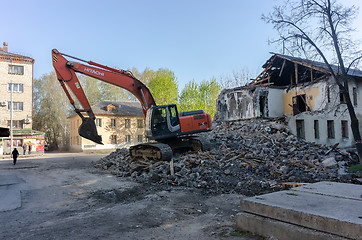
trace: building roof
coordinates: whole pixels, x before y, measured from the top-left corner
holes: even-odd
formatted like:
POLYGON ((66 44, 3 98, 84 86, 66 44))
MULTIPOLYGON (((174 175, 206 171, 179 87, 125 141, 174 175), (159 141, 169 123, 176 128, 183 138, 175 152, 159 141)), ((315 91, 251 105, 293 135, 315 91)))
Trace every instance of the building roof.
MULTIPOLYGON (((272 53, 273 54, 266 62, 263 66, 264 70, 246 87, 266 86, 281 87, 289 87, 293 85, 301 84, 305 84, 312 83, 316 81, 327 80, 331 76, 331 72, 325 63, 280 54, 272 53)), ((355 69, 350 69, 347 73, 348 75, 361 80, 362 78, 362 71, 355 69)), ((340 75, 341 72, 339 67, 336 65, 331 65, 332 70, 334 71, 336 75, 340 75)))
POLYGON ((10 57, 13 62, 19 62, 34 63, 35 61, 33 58, 26 56, 9 52, 8 51, 7 43, 4 42, 3 44, 3 48, 0 48, 0 60, 4 60, 9 61, 10 59, 10 57))
POLYGON ((138 102, 124 102, 106 101, 102 101, 97 103, 92 106, 92 109, 95 115, 101 115, 99 114, 106 115, 118 115, 137 116, 144 116, 143 113, 141 104, 138 102))
MULTIPOLYGON (((317 70, 326 72, 327 74, 329 71, 329 69, 325 63, 321 62, 314 61, 297 57, 295 57, 274 53, 272 53, 273 55, 263 66, 264 69, 275 57, 279 57, 279 58, 288 60, 292 62, 295 62, 301 65, 303 65, 307 67, 314 68, 317 70)), ((357 69, 349 69, 348 73, 347 74, 351 76, 362 77, 362 71, 361 71, 357 69)), ((337 75, 341 72, 339 66, 330 64, 333 70, 337 75)))

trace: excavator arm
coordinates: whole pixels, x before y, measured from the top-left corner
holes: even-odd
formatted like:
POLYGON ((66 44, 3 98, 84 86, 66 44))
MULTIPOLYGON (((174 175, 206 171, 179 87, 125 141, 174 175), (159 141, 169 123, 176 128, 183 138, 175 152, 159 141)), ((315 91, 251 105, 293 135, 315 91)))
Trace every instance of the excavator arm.
POLYGON ((146 116, 147 110, 156 105, 154 100, 148 88, 128 71, 111 68, 91 61, 87 61, 64 54, 53 48, 52 55, 53 66, 56 72, 58 79, 70 102, 73 106, 75 111, 82 119, 82 123, 78 130, 80 136, 101 144, 102 144, 101 137, 98 135, 95 124, 95 116, 77 76, 76 73, 80 73, 120 87, 125 89, 132 93, 141 103, 144 115, 146 116), (78 109, 68 89, 71 91, 78 100, 83 109, 78 109), (72 62, 67 60, 64 56, 78 60, 78 62, 72 62), (88 117, 83 115, 83 113, 87 113, 88 117), (82 62, 87 64, 80 63, 82 62))

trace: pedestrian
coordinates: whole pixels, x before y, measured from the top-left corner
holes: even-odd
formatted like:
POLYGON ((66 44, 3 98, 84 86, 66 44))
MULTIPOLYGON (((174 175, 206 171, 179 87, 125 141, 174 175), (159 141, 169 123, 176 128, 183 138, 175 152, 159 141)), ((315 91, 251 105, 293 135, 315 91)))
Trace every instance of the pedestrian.
POLYGON ((23 155, 27 154, 26 153, 26 149, 27 147, 25 141, 22 147, 23 149, 23 155))
POLYGON ((17 149, 16 147, 12 152, 13 162, 14 166, 16 164, 17 158, 19 154, 18 150, 17 149))
POLYGON ((31 152, 31 144, 29 144, 28 153, 30 156, 31 152))

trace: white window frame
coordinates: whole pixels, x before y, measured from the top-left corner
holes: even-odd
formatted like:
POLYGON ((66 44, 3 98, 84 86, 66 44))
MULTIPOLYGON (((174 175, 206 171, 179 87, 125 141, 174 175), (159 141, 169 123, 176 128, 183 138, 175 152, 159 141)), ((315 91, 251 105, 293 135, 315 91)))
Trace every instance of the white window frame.
POLYGON ((24 92, 24 88, 23 84, 19 83, 8 83, 8 92, 11 92, 12 91, 16 93, 22 93, 24 92))
POLYGON ((131 143, 131 135, 127 135, 126 134, 125 139, 126 144, 131 143))
POLYGON ((9 65, 8 72, 9 74, 24 75, 24 66, 16 65, 9 65))
POLYGON ((102 119, 100 118, 96 118, 95 121, 96 126, 98 127, 102 127, 102 119))
MULTIPOLYGON (((13 111, 23 111, 24 109, 23 102, 13 102, 13 111)), ((8 104, 8 111, 11 111, 11 102, 7 102, 8 104)))

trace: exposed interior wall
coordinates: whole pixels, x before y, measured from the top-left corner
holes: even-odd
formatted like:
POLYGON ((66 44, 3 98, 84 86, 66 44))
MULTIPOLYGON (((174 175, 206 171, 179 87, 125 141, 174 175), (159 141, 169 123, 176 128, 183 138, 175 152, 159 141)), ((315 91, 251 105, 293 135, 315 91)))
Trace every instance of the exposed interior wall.
POLYGON ((233 90, 234 89, 221 91, 217 101, 217 112, 215 116, 215 120, 222 121, 231 121, 243 119, 247 119, 259 117, 272 118, 278 117, 282 117, 284 113, 282 106, 283 106, 283 97, 285 90, 282 88, 258 87, 260 88, 240 88, 233 90))
POLYGON ((214 119, 220 121, 230 121, 244 119, 252 118, 257 116, 255 96, 255 89, 239 89, 235 90, 225 90, 221 92, 217 100, 217 112, 215 115, 214 119))
POLYGON ((285 91, 284 89, 272 88, 268 88, 268 95, 267 99, 268 109, 268 113, 267 117, 274 118, 283 116, 284 112, 284 109, 280 107, 284 105, 284 95, 285 91))
POLYGON ((327 93, 328 81, 322 81, 318 82, 304 86, 297 86, 293 88, 287 90, 284 95, 284 114, 287 116, 293 116, 293 98, 299 95, 305 95, 305 99, 306 109, 309 111, 319 111, 325 109, 328 103, 327 98, 327 93))

